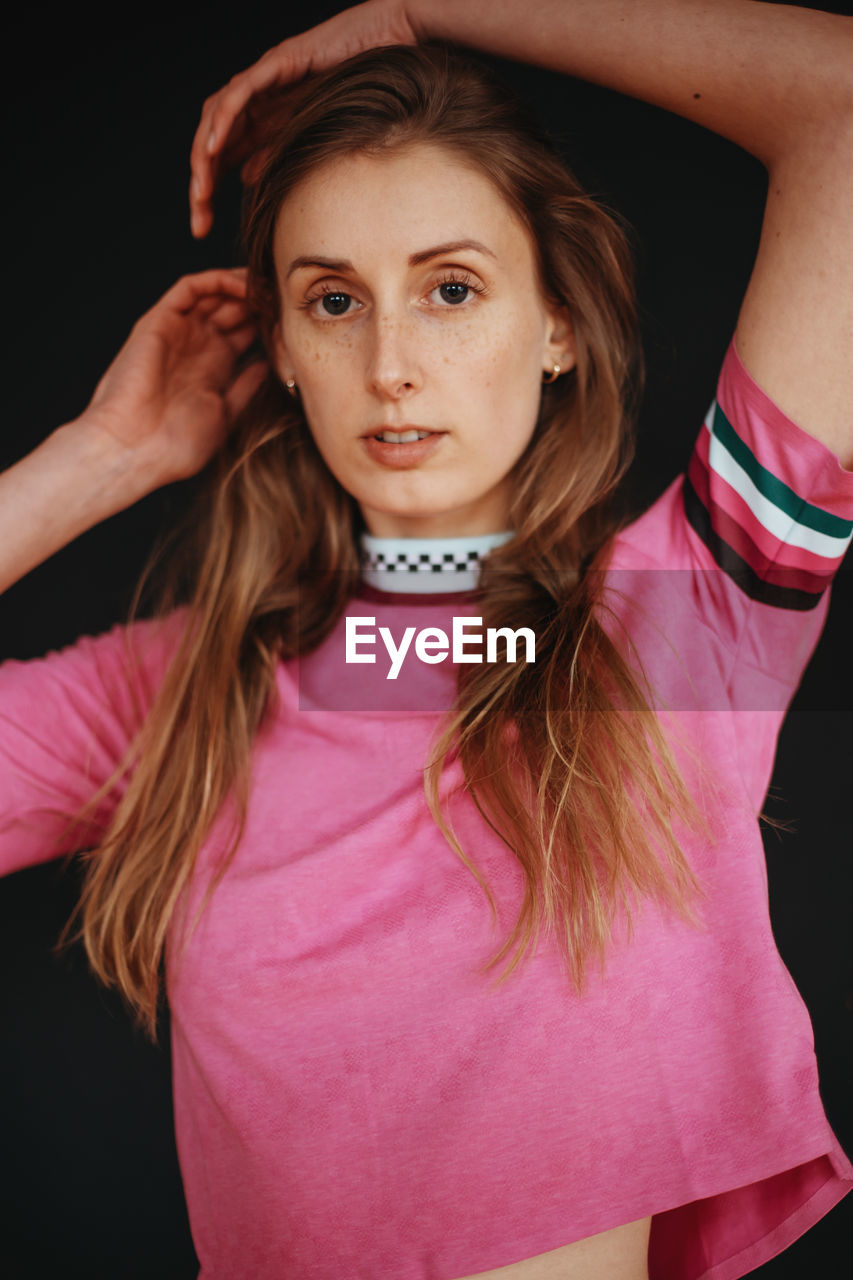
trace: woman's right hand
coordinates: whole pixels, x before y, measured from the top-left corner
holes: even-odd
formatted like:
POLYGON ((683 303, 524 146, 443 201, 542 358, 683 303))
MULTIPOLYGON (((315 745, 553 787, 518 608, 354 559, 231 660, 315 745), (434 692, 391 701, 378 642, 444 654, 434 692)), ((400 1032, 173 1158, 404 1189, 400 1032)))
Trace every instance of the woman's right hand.
POLYGON ((222 445, 236 417, 270 371, 266 360, 257 359, 238 371, 237 362, 254 340, 257 332, 246 297, 246 269, 214 269, 180 278, 135 324, 127 340, 99 382, 91 401, 78 421, 122 446, 149 490, 196 474, 222 445))

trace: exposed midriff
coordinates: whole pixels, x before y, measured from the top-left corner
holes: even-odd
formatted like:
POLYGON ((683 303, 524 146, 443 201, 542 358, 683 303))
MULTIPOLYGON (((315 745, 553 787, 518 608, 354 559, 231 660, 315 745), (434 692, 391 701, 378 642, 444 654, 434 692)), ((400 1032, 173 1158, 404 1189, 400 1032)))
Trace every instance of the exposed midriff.
POLYGON ((651 1219, 647 1217, 603 1232, 536 1256, 495 1269, 460 1278, 458 1280, 648 1280, 648 1247, 651 1219))

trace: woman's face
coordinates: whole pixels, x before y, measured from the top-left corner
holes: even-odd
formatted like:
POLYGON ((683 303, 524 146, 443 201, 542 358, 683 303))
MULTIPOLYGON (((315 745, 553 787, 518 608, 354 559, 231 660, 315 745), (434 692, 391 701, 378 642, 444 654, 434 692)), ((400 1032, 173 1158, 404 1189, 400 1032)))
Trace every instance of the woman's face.
POLYGON ((531 439, 539 412, 542 374, 558 362, 564 371, 574 363, 572 332, 566 312, 550 308, 540 294, 531 237, 489 180, 471 165, 443 148, 423 144, 381 156, 351 155, 323 166, 289 194, 277 218, 274 246, 282 312, 275 336, 275 362, 281 379, 295 378, 312 435, 331 473, 359 503, 369 532, 382 536, 448 536, 506 530, 510 472, 531 439), (385 431, 430 433, 417 443, 376 438, 385 431))

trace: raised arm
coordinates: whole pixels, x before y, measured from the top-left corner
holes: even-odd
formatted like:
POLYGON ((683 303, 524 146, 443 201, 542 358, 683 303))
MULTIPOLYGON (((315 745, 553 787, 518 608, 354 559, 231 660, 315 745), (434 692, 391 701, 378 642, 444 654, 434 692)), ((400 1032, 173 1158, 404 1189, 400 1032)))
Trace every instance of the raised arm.
POLYGON ((123 347, 103 376, 90 403, 79 418, 55 429, 38 447, 0 475, 0 593, 83 532, 165 484, 193 475, 202 468, 221 444, 234 419, 267 372, 265 362, 255 361, 240 370, 239 362, 256 335, 246 300, 245 272, 241 270, 212 270, 181 278, 136 324, 123 347))
POLYGON ((366 47, 439 37, 512 59, 526 61, 593 81, 676 112, 738 143, 762 161, 769 173, 768 198, 759 252, 740 315, 737 336, 739 354, 754 378, 791 418, 834 450, 845 466, 853 467, 853 360, 849 359, 853 332, 853 152, 853 19, 795 7, 740 0, 601 0, 449 0, 370 0, 282 43, 206 101, 192 150, 191 210, 195 234, 205 235, 211 223, 211 201, 219 167, 245 159, 253 142, 247 121, 257 119, 264 94, 366 47))
POLYGON ((729 138, 757 157, 768 169, 768 194, 759 251, 738 320, 737 349, 753 377, 793 420, 830 447, 847 467, 853 467, 853 95, 853 19, 800 8, 741 0, 545 0, 531 7, 516 0, 478 0, 460 5, 452 0, 414 0, 407 7, 416 32, 456 40, 501 56, 532 62, 610 87, 677 113, 729 138))

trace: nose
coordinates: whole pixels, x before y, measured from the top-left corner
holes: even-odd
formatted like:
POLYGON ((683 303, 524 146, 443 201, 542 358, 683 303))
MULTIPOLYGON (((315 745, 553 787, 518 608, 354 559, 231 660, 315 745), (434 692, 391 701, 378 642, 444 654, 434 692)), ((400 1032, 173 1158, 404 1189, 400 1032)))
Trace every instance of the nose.
POLYGON ((420 354, 414 329, 405 316, 386 313, 375 315, 373 320, 367 378, 369 388, 384 398, 395 400, 403 398, 420 387, 422 380, 420 370, 420 354))

